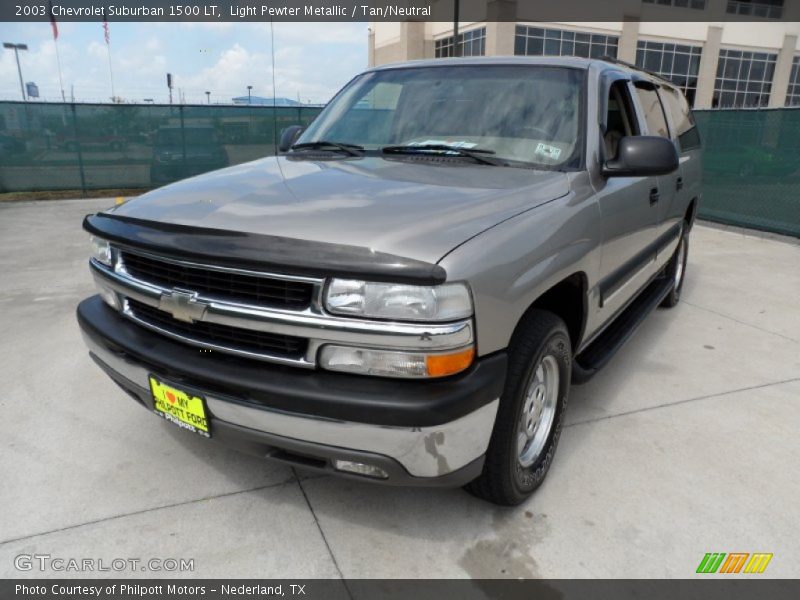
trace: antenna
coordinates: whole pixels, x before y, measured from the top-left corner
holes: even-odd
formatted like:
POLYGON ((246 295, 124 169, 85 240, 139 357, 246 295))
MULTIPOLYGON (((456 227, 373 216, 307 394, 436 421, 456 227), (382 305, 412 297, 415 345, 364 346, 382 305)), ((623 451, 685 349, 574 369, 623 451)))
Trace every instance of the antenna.
POLYGON ((272 75, 272 80, 273 96, 272 100, 273 126, 273 138, 274 154, 278 155, 277 142, 277 120, 276 107, 277 103, 276 94, 275 63, 274 38, 274 23, 272 17, 270 17, 271 49, 272 75))

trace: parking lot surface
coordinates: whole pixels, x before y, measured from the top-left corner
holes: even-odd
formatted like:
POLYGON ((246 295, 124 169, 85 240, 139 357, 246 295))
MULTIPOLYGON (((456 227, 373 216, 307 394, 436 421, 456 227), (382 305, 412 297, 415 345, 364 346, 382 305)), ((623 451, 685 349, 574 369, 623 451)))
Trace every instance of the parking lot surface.
POLYGON ((80 226, 83 215, 114 203, 107 199, 0 204, 0 382, 0 447, 0 577, 94 575, 16 570, 13 559, 23 553, 82 559, 194 559, 194 572, 94 572, 95 576, 395 578, 454 577, 692 577, 705 552, 773 552, 765 577, 796 577, 800 545, 800 476, 800 247, 797 240, 747 234, 699 224, 693 232, 683 298, 677 309, 656 311, 605 369, 586 385, 573 387, 558 452, 547 481, 526 504, 512 509, 495 507, 458 490, 395 489, 310 474, 237 453, 187 433, 145 411, 126 396, 88 359, 73 312, 79 300, 94 293, 87 267, 88 237, 80 226))

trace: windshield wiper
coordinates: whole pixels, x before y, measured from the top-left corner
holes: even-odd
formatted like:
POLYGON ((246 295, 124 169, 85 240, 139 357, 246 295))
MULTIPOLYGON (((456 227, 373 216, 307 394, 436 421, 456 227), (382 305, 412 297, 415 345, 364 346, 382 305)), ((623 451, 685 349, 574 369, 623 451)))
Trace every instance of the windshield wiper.
POLYGON ((495 151, 489 149, 473 148, 466 148, 444 144, 438 144, 416 145, 410 145, 404 145, 386 146, 380 149, 384 154, 413 154, 429 152, 446 153, 455 156, 469 157, 483 164, 495 166, 506 166, 506 162, 485 156, 487 154, 495 154, 495 151))
POLYGON ((351 156, 362 156, 365 150, 363 146, 352 144, 320 140, 317 141, 295 144, 291 146, 291 150, 314 149, 322 149, 337 150, 348 154, 351 156))

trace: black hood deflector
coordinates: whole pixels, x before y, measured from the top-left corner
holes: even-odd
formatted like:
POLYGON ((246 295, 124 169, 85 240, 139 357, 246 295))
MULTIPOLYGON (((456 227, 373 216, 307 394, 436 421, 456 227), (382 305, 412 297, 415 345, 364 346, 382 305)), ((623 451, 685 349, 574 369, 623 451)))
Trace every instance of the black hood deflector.
POLYGON ((318 277, 336 276, 378 281, 424 285, 440 284, 446 280, 446 271, 439 265, 379 252, 364 247, 303 240, 276 236, 198 227, 152 221, 106 213, 85 216, 83 227, 87 232, 122 246, 176 258, 224 266, 285 274, 318 277))

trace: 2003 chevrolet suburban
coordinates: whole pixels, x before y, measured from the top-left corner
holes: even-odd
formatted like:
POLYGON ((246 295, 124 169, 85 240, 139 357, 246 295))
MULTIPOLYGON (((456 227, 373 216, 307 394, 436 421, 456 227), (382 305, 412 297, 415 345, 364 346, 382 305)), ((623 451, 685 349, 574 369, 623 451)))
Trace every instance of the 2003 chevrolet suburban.
POLYGON ((700 141, 687 101, 678 89, 655 76, 612 60, 522 57, 423 61, 370 69, 345 86, 307 129, 289 128, 281 140, 282 155, 219 170, 163 187, 118 207, 85 218, 84 227, 92 236, 91 270, 100 293, 78 305, 78 319, 93 360, 137 402, 183 428, 253 453, 305 467, 389 484, 467 486, 474 494, 500 504, 518 504, 540 485, 554 458, 571 382, 585 380, 600 368, 654 307, 676 305, 684 278, 689 236, 700 198, 700 141))

